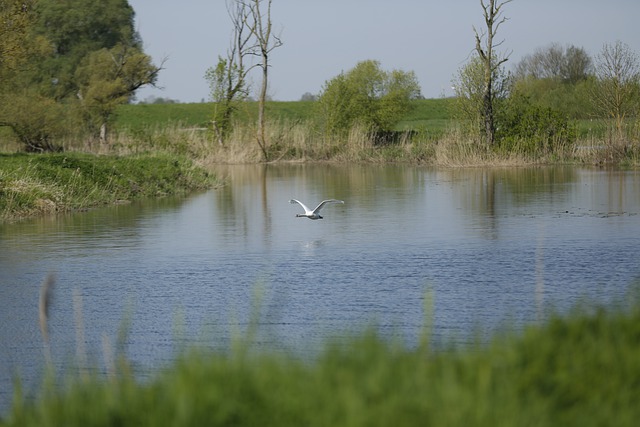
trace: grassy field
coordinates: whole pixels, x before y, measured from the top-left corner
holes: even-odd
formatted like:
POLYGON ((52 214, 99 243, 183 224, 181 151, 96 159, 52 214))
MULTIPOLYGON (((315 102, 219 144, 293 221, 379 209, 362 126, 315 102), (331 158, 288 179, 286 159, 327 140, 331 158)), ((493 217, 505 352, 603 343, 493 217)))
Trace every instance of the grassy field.
MULTIPOLYGON (((151 128, 155 129, 173 126, 203 128, 209 125, 213 112, 214 105, 210 103, 193 103, 191 104, 146 104, 124 105, 118 107, 115 126, 116 130, 137 131, 151 128)), ((397 124, 395 129, 401 131, 408 130, 426 132, 432 136, 439 137, 450 127, 456 123, 452 117, 453 99, 449 98, 415 100, 413 103, 413 109, 397 124)), ((267 113, 270 119, 276 121, 299 122, 308 122, 314 117, 316 105, 312 101, 294 101, 286 102, 274 101, 267 103, 267 113)), ((602 138, 607 127, 603 121, 588 119, 575 121, 580 139, 592 137, 602 138)), ((238 115, 239 121, 247 123, 254 123, 257 119, 257 102, 247 102, 238 115)))
POLYGON ((135 381, 125 361, 121 361, 120 370, 107 379, 98 374, 76 378, 57 387, 49 383, 34 401, 17 393, 10 413, 0 425, 5 426, 265 426, 491 426, 636 426, 640 414, 640 308, 635 299, 631 307, 605 310, 597 308, 577 310, 568 317, 554 317, 543 325, 531 327, 522 333, 497 337, 488 344, 434 351, 425 343, 411 350, 370 333, 328 346, 317 359, 304 361, 286 356, 252 352, 249 341, 226 353, 187 351, 175 364, 144 383, 135 381))
MULTIPOLYGON (((191 127, 207 127, 213 114, 213 103, 194 103, 192 104, 148 104, 122 105, 117 109, 115 128, 121 130, 131 130, 135 131, 147 128, 155 128, 176 126, 191 127)), ((426 99, 414 101, 414 108, 397 126, 397 130, 417 130, 429 128, 436 128, 441 131, 450 121, 449 107, 451 99, 426 99)), ((267 103, 267 113, 272 121, 303 122, 310 121, 314 116, 316 104, 310 101, 298 101, 284 102, 275 101, 267 103)), ((247 122, 255 122, 257 118, 257 102, 247 102, 238 115, 239 120, 247 122)))
POLYGON ((212 186, 214 179, 204 171, 195 167, 191 161, 168 155, 144 156, 99 156, 70 152, 62 154, 0 154, 0 220, 11 220, 41 214, 85 209, 115 203, 120 203, 146 197, 155 197, 174 194, 182 194, 199 189, 212 186))

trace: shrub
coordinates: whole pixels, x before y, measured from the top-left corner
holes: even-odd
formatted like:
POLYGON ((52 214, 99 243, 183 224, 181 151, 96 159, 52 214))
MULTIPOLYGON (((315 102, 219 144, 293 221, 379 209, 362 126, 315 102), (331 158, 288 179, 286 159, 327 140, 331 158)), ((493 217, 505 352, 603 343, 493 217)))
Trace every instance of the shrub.
POLYGON ((542 106, 532 103, 528 97, 514 95, 506 101, 504 108, 500 112, 497 118, 496 135, 500 148, 506 151, 522 152, 528 154, 545 154, 563 151, 575 142, 577 134, 576 126, 570 121, 567 116, 551 108, 542 106))
POLYGON ((388 72, 382 70, 378 61, 369 60, 360 62, 351 70, 346 73, 342 73, 326 83, 318 102, 320 109, 320 114, 327 132, 335 134, 340 133, 345 134, 354 126, 362 126, 375 132, 392 130, 394 125, 398 123, 412 107, 411 99, 420 98, 420 88, 414 73, 395 70, 388 72))

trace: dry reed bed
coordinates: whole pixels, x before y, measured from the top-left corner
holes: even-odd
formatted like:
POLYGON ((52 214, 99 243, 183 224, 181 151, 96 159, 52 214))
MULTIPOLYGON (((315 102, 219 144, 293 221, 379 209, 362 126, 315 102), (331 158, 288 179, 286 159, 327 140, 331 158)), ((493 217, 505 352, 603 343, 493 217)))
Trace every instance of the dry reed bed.
MULTIPOLYGON (((397 142, 386 144, 376 144, 370 132, 357 126, 342 136, 326 135, 311 123, 279 121, 268 123, 267 132, 269 162, 291 161, 298 162, 378 163, 399 162, 454 167, 497 166, 518 166, 559 163, 640 165, 640 135, 630 135, 624 138, 610 138, 606 141, 592 137, 577 141, 573 145, 552 150, 540 148, 534 152, 516 149, 509 151, 490 149, 460 129, 453 127, 436 137, 425 133, 407 132, 399 137, 397 142)), ((216 164, 250 164, 264 162, 264 156, 257 143, 255 129, 247 125, 236 125, 222 146, 207 128, 184 128, 178 125, 168 127, 149 129, 132 133, 125 130, 115 134, 108 146, 94 146, 91 151, 125 154, 148 152, 165 152, 186 155, 203 165, 216 164)))

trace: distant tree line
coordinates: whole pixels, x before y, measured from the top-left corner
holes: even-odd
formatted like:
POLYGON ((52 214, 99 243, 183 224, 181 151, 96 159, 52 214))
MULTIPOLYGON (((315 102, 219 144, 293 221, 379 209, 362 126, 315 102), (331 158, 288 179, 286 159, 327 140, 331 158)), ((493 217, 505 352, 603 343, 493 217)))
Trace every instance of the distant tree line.
POLYGON ((117 105, 128 102, 138 88, 155 83, 161 67, 153 64, 150 57, 143 52, 141 40, 134 27, 134 12, 127 0, 69 0, 62 2, 54 0, 0 0, 0 125, 11 128, 27 151, 59 151, 61 139, 80 132, 94 140, 106 141, 108 126, 117 105))

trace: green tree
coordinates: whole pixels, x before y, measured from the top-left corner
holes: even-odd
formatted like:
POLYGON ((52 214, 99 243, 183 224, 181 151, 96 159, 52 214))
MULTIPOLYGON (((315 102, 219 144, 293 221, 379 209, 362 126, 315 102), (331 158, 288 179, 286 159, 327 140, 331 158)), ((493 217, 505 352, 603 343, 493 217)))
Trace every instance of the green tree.
POLYGON ((420 97, 420 87, 414 72, 406 72, 399 70, 388 72, 382 70, 379 62, 374 60, 367 60, 359 63, 350 71, 342 73, 325 83, 318 101, 325 128, 330 133, 345 133, 354 125, 362 125, 374 132, 389 131, 411 108, 411 101, 420 97))
POLYGON ((213 118, 211 124, 219 145, 223 145, 225 140, 232 128, 232 118, 237 109, 239 102, 246 98, 245 91, 241 86, 244 84, 241 78, 238 66, 233 63, 232 59, 219 56, 217 65, 208 69, 205 74, 205 78, 208 82, 210 90, 210 97, 214 104, 213 118))
POLYGON ((518 94, 513 94, 505 100, 500 109, 496 113, 496 140, 499 147, 506 151, 511 151, 536 155, 546 155, 550 153, 561 153, 572 147, 577 135, 576 127, 565 114, 560 111, 532 102, 528 97, 518 94))
POLYGON ((593 73, 593 61, 584 49, 572 45, 565 47, 555 43, 543 48, 539 48, 532 54, 527 55, 515 66, 513 87, 511 91, 527 98, 534 104, 566 114, 573 118, 582 118, 591 117, 593 112, 593 106, 588 94, 594 82, 593 73))
POLYGON ((62 134, 65 122, 61 119, 63 111, 49 99, 40 95, 37 90, 33 90, 34 63, 43 59, 51 52, 51 45, 46 38, 33 34, 37 19, 36 0, 0 0, 0 126, 10 127, 22 142, 27 151, 58 150, 59 146, 54 143, 52 136, 62 134))
POLYGON ((0 0, 0 76, 4 77, 4 73, 15 71, 27 61, 37 43, 28 43, 34 39, 27 39, 36 19, 35 9, 36 0, 0 0))
POLYGON ((125 45, 119 44, 109 50, 105 48, 89 53, 77 67, 74 80, 78 88, 77 96, 80 103, 85 124, 92 135, 99 133, 101 143, 106 141, 108 124, 116 107, 121 104, 126 103, 135 91, 144 85, 155 84, 160 68, 153 65, 150 58, 136 47, 129 47, 125 45))
POLYGON ((110 49, 120 44, 141 49, 141 42, 134 26, 134 12, 127 0, 104 0, 100 1, 86 0, 38 0, 38 8, 39 16, 36 28, 36 32, 50 40, 54 48, 54 54, 41 64, 40 77, 49 91, 48 95, 58 100, 76 96, 78 85, 75 79, 76 70, 88 54, 105 48, 110 49), (56 85, 49 85, 52 80, 56 85))
MULTIPOLYGON (((0 64, 2 104, 0 108, 0 119, 4 125, 11 126, 28 151, 45 151, 59 148, 54 141, 65 135, 64 129, 78 128, 76 118, 83 119, 84 128, 91 132, 92 137, 100 135, 102 140, 106 140, 106 126, 115 106, 128 101, 140 86, 154 84, 161 68, 153 65, 150 58, 143 53, 140 39, 134 28, 134 12, 127 0, 106 0, 98 2, 90 0, 38 0, 30 17, 30 24, 21 37, 21 43, 35 53, 28 54, 19 71, 6 72, 0 64), (28 104, 32 114, 26 115, 14 106, 28 104), (59 119, 60 123, 52 124, 59 119)), ((25 6, 18 6, 19 10, 33 10, 25 6)), ((11 0, 1 0, 7 3, 11 0)))
POLYGON ((540 79, 529 76, 524 78, 515 79, 511 88, 511 93, 521 95, 527 97, 531 102, 543 107, 550 108, 563 113, 574 119, 584 119, 593 117, 594 111, 593 103, 590 97, 595 80, 593 76, 575 83, 571 83, 553 78, 544 78, 540 79))
MULTIPOLYGON (((485 130, 484 114, 485 110, 485 63, 478 55, 473 55, 469 61, 458 70, 452 81, 453 88, 456 96, 453 102, 453 114, 460 121, 469 126, 469 131, 475 135, 481 135, 485 130)), ((509 93, 510 81, 510 76, 502 66, 493 67, 491 79, 492 83, 492 110, 500 110, 502 101, 506 99, 509 93)))

